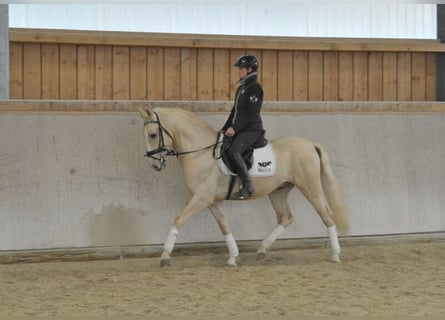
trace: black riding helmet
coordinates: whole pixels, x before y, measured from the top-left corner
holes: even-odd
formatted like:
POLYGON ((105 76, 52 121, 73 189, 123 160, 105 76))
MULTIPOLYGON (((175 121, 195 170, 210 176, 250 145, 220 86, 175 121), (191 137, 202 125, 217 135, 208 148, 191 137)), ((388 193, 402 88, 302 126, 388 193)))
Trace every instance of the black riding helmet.
POLYGON ((244 55, 239 58, 238 59, 234 65, 234 66, 248 69, 249 67, 252 68, 252 72, 256 72, 258 70, 259 64, 259 63, 255 56, 251 55, 244 55))

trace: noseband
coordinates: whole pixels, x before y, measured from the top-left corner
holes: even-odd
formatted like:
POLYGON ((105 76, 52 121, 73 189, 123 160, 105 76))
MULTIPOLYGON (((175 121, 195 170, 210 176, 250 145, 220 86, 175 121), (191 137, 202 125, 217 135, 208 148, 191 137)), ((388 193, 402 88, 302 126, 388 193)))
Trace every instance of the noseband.
POLYGON ((215 156, 215 152, 216 148, 219 144, 218 139, 219 135, 218 135, 216 143, 202 148, 197 150, 188 151, 182 152, 175 151, 174 149, 168 148, 165 145, 163 132, 165 132, 172 141, 174 141, 173 136, 169 132, 162 124, 157 113, 153 112, 156 116, 156 120, 144 121, 144 128, 147 124, 154 123, 158 125, 158 146, 156 149, 146 152, 145 156, 158 161, 160 163, 159 167, 154 167, 158 172, 165 168, 165 156, 176 156, 193 153, 206 150, 213 148, 215 156), (159 157, 156 157, 157 154, 159 154, 159 157))

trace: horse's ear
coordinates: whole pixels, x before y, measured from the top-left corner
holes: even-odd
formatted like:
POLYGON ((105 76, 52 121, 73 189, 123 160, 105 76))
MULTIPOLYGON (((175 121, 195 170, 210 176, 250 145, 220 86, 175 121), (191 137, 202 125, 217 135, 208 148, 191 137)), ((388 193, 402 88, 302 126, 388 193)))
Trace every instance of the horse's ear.
POLYGON ((151 112, 152 111, 147 108, 145 108, 143 109, 139 107, 138 109, 140 114, 142 115, 140 116, 144 119, 150 118, 151 112))

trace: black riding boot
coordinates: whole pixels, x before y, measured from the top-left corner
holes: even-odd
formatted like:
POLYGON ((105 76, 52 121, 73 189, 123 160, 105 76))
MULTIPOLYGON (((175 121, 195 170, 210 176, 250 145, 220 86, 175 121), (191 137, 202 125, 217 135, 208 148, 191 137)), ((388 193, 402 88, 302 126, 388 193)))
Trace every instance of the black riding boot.
POLYGON ((254 195, 254 188, 244 160, 240 154, 236 153, 237 154, 233 154, 232 160, 232 164, 235 166, 236 172, 239 176, 241 180, 240 190, 238 194, 237 195, 239 199, 246 199, 254 195))

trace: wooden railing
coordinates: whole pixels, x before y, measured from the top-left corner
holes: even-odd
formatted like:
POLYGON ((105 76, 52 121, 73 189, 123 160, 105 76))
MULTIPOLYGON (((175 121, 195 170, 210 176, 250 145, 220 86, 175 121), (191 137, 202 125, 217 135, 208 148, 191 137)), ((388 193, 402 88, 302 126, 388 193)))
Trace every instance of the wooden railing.
POLYGON ((233 64, 240 55, 248 53, 256 55, 260 61, 259 75, 265 92, 265 100, 274 101, 434 101, 436 97, 436 53, 445 51, 445 44, 432 40, 358 39, 275 37, 252 37, 234 36, 114 32, 25 29, 10 29, 10 99, 115 100, 208 100, 225 101, 232 100, 237 83, 237 75, 233 64))

